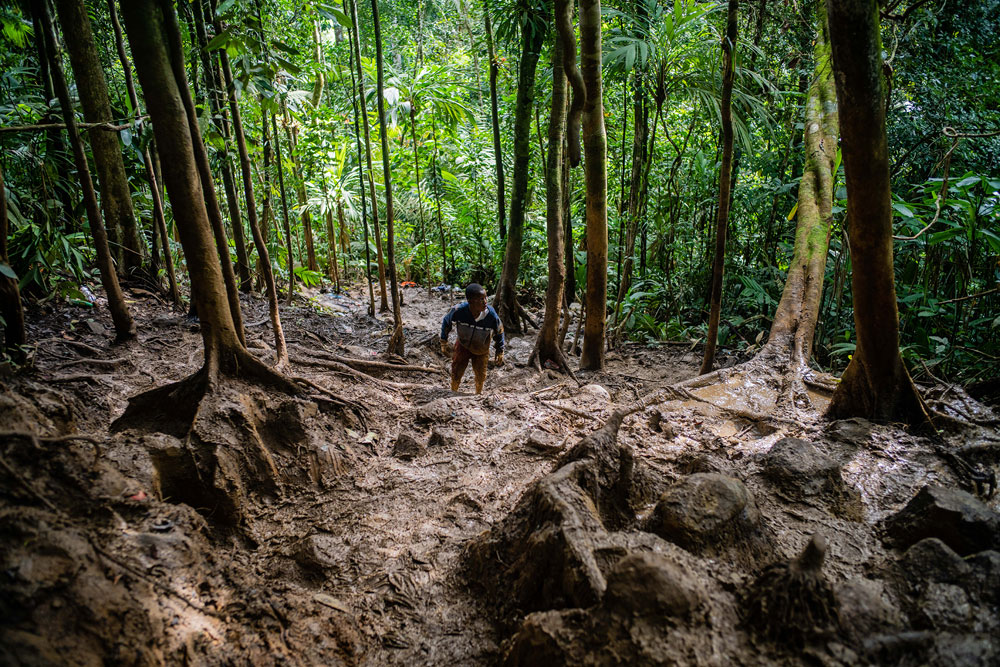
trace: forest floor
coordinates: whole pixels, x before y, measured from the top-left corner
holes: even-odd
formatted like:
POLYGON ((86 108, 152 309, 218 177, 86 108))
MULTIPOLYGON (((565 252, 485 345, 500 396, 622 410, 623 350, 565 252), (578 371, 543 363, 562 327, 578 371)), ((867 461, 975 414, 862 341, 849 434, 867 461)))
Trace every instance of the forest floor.
MULTIPOLYGON (((935 441, 893 425, 822 421, 823 396, 791 418, 724 395, 714 386, 677 393, 624 417, 610 459, 574 446, 621 410, 696 374, 701 355, 689 345, 627 345, 609 353, 606 371, 568 376, 526 367, 534 336, 509 338, 506 366, 491 369, 483 395, 471 395, 471 369, 458 393, 451 393, 437 342, 440 319, 460 296, 405 289, 406 362, 426 371, 376 367, 389 338, 388 316, 368 317, 366 293, 315 294, 281 310, 292 361, 290 372, 363 409, 350 412, 331 402, 277 396, 246 386, 237 405, 218 410, 219 444, 239 452, 241 430, 251 432, 273 472, 271 482, 240 487, 236 521, 222 521, 213 508, 176 502, 184 487, 173 468, 192 438, 157 431, 155 419, 111 428, 135 394, 192 375, 203 363, 199 326, 141 289, 128 294, 141 333, 135 342, 114 346, 105 309, 37 305, 29 315, 29 338, 38 343, 31 367, 0 379, 0 661, 4 664, 397 664, 402 665, 735 663, 997 664, 1000 659, 1000 517, 997 497, 981 500, 964 493, 942 449, 973 452, 985 468, 997 462, 996 413, 963 399, 958 413, 983 425, 935 441), (745 621, 747 607, 781 615, 760 586, 796 597, 794 584, 774 584, 775 565, 793 560, 819 531, 827 544, 809 628, 783 636, 745 621), (649 593, 662 578, 669 593, 649 593)), ((249 348, 268 363, 274 361, 264 301, 243 297, 249 348)))

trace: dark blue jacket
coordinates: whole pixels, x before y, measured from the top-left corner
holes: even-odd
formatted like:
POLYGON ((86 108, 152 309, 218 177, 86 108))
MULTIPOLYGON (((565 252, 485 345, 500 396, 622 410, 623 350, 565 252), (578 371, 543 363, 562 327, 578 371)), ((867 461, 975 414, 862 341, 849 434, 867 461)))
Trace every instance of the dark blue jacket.
POLYGON ((504 351, 505 341, 503 326, 496 312, 491 306, 487 305, 487 313, 478 323, 471 312, 468 302, 464 302, 450 309, 442 321, 441 334, 441 340, 446 342, 454 322, 457 329, 457 334, 459 342, 474 354, 487 354, 489 350, 489 343, 492 336, 496 354, 500 354, 504 351))

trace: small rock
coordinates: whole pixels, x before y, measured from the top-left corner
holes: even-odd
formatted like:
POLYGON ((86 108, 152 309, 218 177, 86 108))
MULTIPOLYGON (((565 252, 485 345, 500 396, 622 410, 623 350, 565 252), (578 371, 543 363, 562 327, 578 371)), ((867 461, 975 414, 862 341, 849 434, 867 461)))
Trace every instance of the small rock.
POLYGON ((763 470, 765 477, 792 498, 799 499, 836 491, 844 487, 839 463, 822 452, 815 444, 796 438, 782 438, 763 456, 763 470))
POLYGON ((550 434, 544 431, 535 429, 529 433, 525 442, 525 446, 536 451, 544 453, 555 453, 562 450, 561 443, 554 437, 550 434))
POLYGON ((960 490, 934 486, 924 486, 904 508, 881 522, 886 542, 893 547, 905 549, 926 537, 937 537, 960 555, 964 556, 981 551, 1000 547, 1000 515, 970 494, 960 490))
POLYGON ((415 416, 417 421, 422 422, 438 422, 446 420, 452 416, 452 406, 444 399, 436 399, 418 407, 415 416))
POLYGON ((680 567, 660 554, 648 552, 629 554, 617 563, 608 575, 604 602, 605 608, 628 615, 661 616, 682 619, 688 618, 703 601, 702 596, 693 579, 680 567))
POLYGON ((589 384, 580 388, 580 394, 588 394, 593 397, 601 400, 605 402, 611 402, 611 396, 607 389, 600 385, 596 384, 589 384))
POLYGON ((293 555, 294 560, 301 566, 309 570, 326 570, 340 567, 345 561, 349 549, 344 543, 342 539, 333 535, 324 533, 317 533, 306 537, 297 543, 293 555))
POLYGON ((917 604, 915 623, 925 629, 967 631, 972 616, 973 610, 967 594, 961 587, 951 584, 932 582, 927 587, 917 604))
POLYGON ((661 496, 650 518, 650 529, 660 536, 685 548, 711 543, 719 544, 731 541, 737 534, 753 529, 759 521, 759 514, 750 493, 742 482, 734 478, 715 473, 697 473, 682 479, 669 488, 661 496))
POLYGON ((947 583, 958 583, 970 574, 971 570, 965 560, 938 538, 927 538, 916 543, 907 550, 899 562, 899 566, 908 580, 912 583, 929 581, 947 583))
POLYGON ((967 558, 965 562, 970 566, 972 573, 972 588, 980 593, 985 601, 995 603, 1000 602, 1000 551, 989 550, 975 554, 967 558))
POLYGON ((855 641, 877 634, 890 632, 902 627, 902 619, 899 611, 888 603, 883 582, 864 578, 852 578, 840 583, 835 592, 838 603, 838 616, 841 628, 855 641))
POLYGON ((426 447, 412 436, 403 432, 398 437, 393 448, 392 455, 395 457, 405 461, 409 461, 422 454, 426 451, 426 447))
POLYGON ((428 443, 428 447, 451 447, 455 445, 456 439, 454 432, 450 430, 435 427, 432 430, 428 443))
POLYGON ((870 438, 872 427, 871 422, 858 418, 852 418, 835 421, 825 430, 825 434, 837 440, 859 446, 867 442, 870 438))

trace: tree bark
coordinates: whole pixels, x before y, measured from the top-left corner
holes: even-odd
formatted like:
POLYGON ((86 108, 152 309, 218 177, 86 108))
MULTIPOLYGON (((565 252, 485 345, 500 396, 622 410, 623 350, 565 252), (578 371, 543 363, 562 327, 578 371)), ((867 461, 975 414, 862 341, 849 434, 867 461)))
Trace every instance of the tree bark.
POLYGON ((108 243, 107 235, 102 218, 82 141, 76 126, 75 116, 66 80, 61 68, 55 31, 46 5, 43 0, 35 0, 38 14, 47 52, 51 57, 50 65, 54 88, 61 106, 83 194, 85 206, 97 256, 97 262, 102 284, 105 290, 116 332, 116 340, 122 341, 136 337, 136 329, 120 287, 108 243))
MULTIPOLYGON (((417 143, 416 124, 416 102, 415 98, 411 98, 409 115, 411 124, 411 131, 418 204, 420 242, 424 249, 424 257, 427 288, 430 289, 431 285, 431 271, 429 261, 429 251, 426 241, 426 223, 423 206, 422 195, 422 190, 420 180, 420 167, 417 143)), ((442 270, 442 281, 444 281, 444 272, 445 268, 443 263, 442 270)))
MULTIPOLYGON (((153 202, 155 228, 154 233, 154 241, 158 233, 161 244, 164 262, 172 301, 175 307, 181 309, 183 305, 176 278, 167 230, 162 199, 151 153, 152 148, 148 146, 143 151, 144 166, 149 183, 153 202)), ((113 27, 118 55, 123 69, 128 97, 135 113, 139 114, 139 102, 131 71, 131 64, 126 51, 121 28, 114 0, 108 0, 108 7, 113 27)))
MULTIPOLYGON (((240 164, 248 222, 259 259, 259 272, 263 280, 268 301, 269 315, 275 341, 275 351, 277 366, 281 367, 287 362, 288 354, 279 312, 276 286, 265 235, 258 221, 253 186, 251 164, 241 115, 236 96, 231 67, 226 50, 222 48, 219 53, 221 67, 227 91, 231 91, 227 95, 240 164)), ((212 0, 210 7, 215 18, 214 25, 217 34, 222 33, 222 25, 215 13, 215 4, 212 0)))
POLYGON ((383 52, 378 0, 371 0, 376 44, 377 88, 377 104, 382 152, 383 172, 386 197, 387 259, 391 293, 394 329, 390 338, 387 353, 403 356, 405 351, 405 344, 401 312, 400 295, 397 280, 395 261, 394 234, 394 212, 386 118, 385 113, 383 52))
POLYGON ((293 166, 296 193, 299 206, 301 208, 300 219, 302 223, 306 244, 308 270, 318 271, 315 249, 311 215, 307 207, 307 194, 301 165, 296 152, 297 140, 297 131, 293 129, 291 116, 283 99, 281 104, 285 125, 286 137, 293 166))
POLYGON ((373 231, 375 239, 380 291, 380 312, 385 312, 389 310, 386 285, 386 269, 383 254, 376 193, 374 179, 372 153, 368 115, 364 104, 366 100, 362 67, 360 57, 360 36, 356 0, 350 0, 352 24, 355 36, 354 61, 358 78, 360 113, 363 123, 366 151, 369 191, 372 208, 373 231))
POLYGON ((528 19, 522 29, 522 49, 518 79, 518 89, 514 114, 514 177, 505 251, 499 287, 494 298, 494 304, 506 330, 510 333, 522 333, 522 328, 517 304, 516 291, 522 250, 523 228, 527 204, 527 195, 529 175, 531 114, 534 98, 536 68, 545 35, 541 25, 528 19))
POLYGON ((607 252, 608 240, 607 217, 607 141, 604 121, 602 79, 601 0, 580 0, 580 38, 581 72, 586 91, 582 128, 585 164, 587 257, 586 316, 580 369, 599 370, 604 368, 607 289, 607 252))
POLYGON ((729 217, 732 169, 733 137, 731 106, 734 71, 733 57, 737 36, 737 22, 738 0, 729 0, 727 18, 727 31, 722 45, 723 53, 723 85, 720 106, 722 123, 722 157, 719 178, 719 196, 717 209, 716 238, 710 295, 710 309, 707 339, 700 374, 705 374, 713 368, 720 317, 725 255, 726 235, 729 217))
POLYGON ((494 43, 492 29, 488 7, 484 7, 484 14, 485 27, 490 65, 490 75, 489 80, 491 108, 491 119, 495 164, 497 187, 497 210, 500 239, 504 242, 506 235, 506 207, 503 156, 502 154, 498 104, 497 82, 499 69, 494 43))
POLYGON ((828 414, 836 419, 857 416, 880 421, 924 422, 929 417, 903 363, 898 346, 898 315, 894 279, 891 199, 886 131, 878 5, 875 0, 827 0, 831 47, 840 115, 840 124, 848 199, 849 241, 853 269, 852 287, 857 347, 832 399, 828 414))
POLYGON ((279 185, 279 193, 281 201, 283 226, 286 245, 289 284, 285 302, 290 305, 293 299, 295 278, 294 271, 294 256, 291 233, 286 189, 285 188, 283 172, 283 163, 280 144, 280 140, 276 120, 276 114, 272 113, 270 117, 272 147, 274 152, 275 164, 279 185))
POLYGON ((566 268, 563 258, 564 247, 563 236, 563 175, 562 164, 565 160, 563 153, 567 107, 567 81, 563 65, 564 49, 563 26, 571 26, 573 5, 567 0, 555 0, 555 14, 557 29, 552 55, 552 102, 548 130, 548 167, 546 171, 546 227, 548 270, 544 318, 535 343, 531 358, 539 369, 548 361, 568 370, 559 342, 559 318, 562 311, 566 268))
MULTIPOLYGON (((355 71, 355 59, 360 59, 360 53, 357 46, 356 15, 356 1, 351 0, 352 29, 349 33, 351 51, 350 49, 349 67, 351 74, 351 93, 359 175, 359 187, 361 194, 361 210, 363 226, 363 236, 365 248, 365 273, 369 294, 369 317, 375 317, 374 293, 371 272, 369 234, 365 185, 365 175, 362 165, 362 155, 361 136, 359 125, 358 90, 356 90, 355 71)), ((371 163, 369 158, 368 165, 369 171, 371 163)), ((373 199, 373 209, 375 204, 373 199)))
POLYGON ((814 75, 807 95, 804 137, 805 165, 798 192, 797 221, 794 250, 781 299, 777 307, 767 344, 762 353, 770 349, 781 350, 782 355, 790 358, 791 365, 800 373, 808 370, 822 293, 832 217, 833 184, 838 135, 837 101, 830 56, 829 34, 824 3, 818 1, 814 75))
MULTIPOLYGON (((118 133, 98 132, 89 136, 102 195, 101 202, 106 223, 121 230, 123 268, 126 275, 142 269, 143 257, 119 140, 118 133)), ((77 83, 77 90, 86 121, 92 123, 112 121, 112 115, 106 79, 98 55, 87 10, 82 0, 57 0, 55 4, 77 83)))

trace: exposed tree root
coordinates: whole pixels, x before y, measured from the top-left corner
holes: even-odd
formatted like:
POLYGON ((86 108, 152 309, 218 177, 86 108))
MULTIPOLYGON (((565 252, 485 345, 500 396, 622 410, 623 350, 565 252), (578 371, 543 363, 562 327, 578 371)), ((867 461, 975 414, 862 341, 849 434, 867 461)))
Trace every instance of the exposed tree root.
POLYGON ((318 359, 340 363, 359 370, 369 369, 380 370, 391 370, 401 372, 418 372, 439 375, 444 373, 443 369, 436 367, 431 367, 374 360, 357 359, 334 354, 324 351, 309 350, 297 345, 292 345, 298 351, 318 359))

